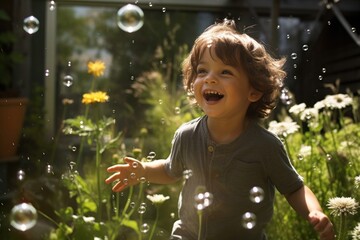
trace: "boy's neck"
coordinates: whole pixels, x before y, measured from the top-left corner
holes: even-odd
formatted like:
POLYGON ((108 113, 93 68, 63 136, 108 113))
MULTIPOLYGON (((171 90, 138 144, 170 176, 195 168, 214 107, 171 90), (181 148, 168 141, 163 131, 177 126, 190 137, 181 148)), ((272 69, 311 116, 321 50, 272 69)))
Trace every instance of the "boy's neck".
POLYGON ((207 125, 211 139, 215 142, 219 144, 226 144, 230 143, 240 136, 246 128, 249 122, 247 118, 244 118, 240 120, 238 119, 225 119, 207 118, 207 125))

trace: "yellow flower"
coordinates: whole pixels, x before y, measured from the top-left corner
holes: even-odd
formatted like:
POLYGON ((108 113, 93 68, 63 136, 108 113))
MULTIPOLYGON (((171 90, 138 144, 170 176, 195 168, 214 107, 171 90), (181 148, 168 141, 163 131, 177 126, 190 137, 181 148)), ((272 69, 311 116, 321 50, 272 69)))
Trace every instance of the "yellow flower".
POLYGON ((88 64, 88 73, 92 74, 97 77, 102 76, 104 73, 105 67, 105 63, 103 61, 97 60, 95 62, 91 61, 88 64))
POLYGON ((99 91, 97 92, 92 92, 83 94, 83 96, 82 103, 87 104, 98 103, 102 103, 108 101, 109 97, 106 92, 99 91))

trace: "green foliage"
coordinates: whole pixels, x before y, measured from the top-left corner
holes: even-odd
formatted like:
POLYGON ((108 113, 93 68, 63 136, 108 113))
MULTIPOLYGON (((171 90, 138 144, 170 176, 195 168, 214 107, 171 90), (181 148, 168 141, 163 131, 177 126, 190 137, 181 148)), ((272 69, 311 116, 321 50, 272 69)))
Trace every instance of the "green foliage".
MULTIPOLYGON (((360 134, 360 123, 355 121, 349 114, 345 118, 345 113, 351 112, 352 105, 356 105, 357 98, 353 98, 351 105, 346 107, 322 108, 318 110, 318 116, 312 116, 300 119, 301 113, 297 114, 289 113, 288 115, 301 126, 301 130, 293 134, 280 136, 284 141, 293 164, 301 176, 303 176, 305 184, 310 187, 317 197, 326 214, 331 218, 335 226, 337 233, 341 227, 337 216, 332 216, 327 208, 329 199, 337 197, 351 197, 357 200, 359 203, 360 199, 355 187, 355 177, 359 175, 360 134)), ((277 193, 275 204, 274 216, 267 230, 270 239, 278 239, 282 240, 291 239, 318 239, 318 235, 309 223, 298 216, 289 206, 284 197, 277 193), (280 225, 287 226, 279 229, 280 225)), ((344 230, 349 233, 360 219, 358 215, 352 216, 347 215, 348 227, 344 230)))

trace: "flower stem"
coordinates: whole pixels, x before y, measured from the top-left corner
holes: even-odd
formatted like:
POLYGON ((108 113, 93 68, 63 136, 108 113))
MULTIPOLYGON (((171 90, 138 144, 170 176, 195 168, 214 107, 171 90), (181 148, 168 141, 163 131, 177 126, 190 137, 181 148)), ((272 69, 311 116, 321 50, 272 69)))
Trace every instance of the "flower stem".
POLYGON ((203 217, 202 219, 203 214, 201 213, 203 213, 202 210, 198 210, 198 218, 199 222, 198 233, 198 240, 199 240, 203 239, 201 237, 202 233, 201 235, 202 231, 202 221, 203 217))
POLYGON ((152 238, 154 234, 157 224, 159 216, 159 206, 156 206, 156 216, 151 232, 149 238, 149 240, 152 240, 152 238))
POLYGON ((340 217, 340 224, 339 229, 338 240, 345 240, 346 238, 346 234, 347 232, 346 230, 347 226, 346 228, 347 223, 346 220, 346 216, 345 214, 341 214, 340 217))
MULTIPOLYGON (((37 209, 37 212, 48 220, 59 228, 61 228, 61 226, 54 220, 49 216, 43 212, 37 209)), ((70 237, 66 236, 67 239, 70 240, 70 237)))
POLYGON ((100 164, 101 158, 100 149, 100 145, 99 138, 97 139, 96 148, 96 165, 97 181, 98 199, 98 213, 99 221, 101 221, 102 213, 101 208, 101 204, 102 202, 100 180, 101 182, 100 169, 100 164))

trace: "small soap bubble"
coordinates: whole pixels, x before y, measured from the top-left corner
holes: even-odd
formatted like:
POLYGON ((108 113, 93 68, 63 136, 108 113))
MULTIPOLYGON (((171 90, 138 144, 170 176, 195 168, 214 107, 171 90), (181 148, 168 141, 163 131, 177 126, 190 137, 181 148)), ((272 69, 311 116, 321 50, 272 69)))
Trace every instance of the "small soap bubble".
POLYGON ((139 163, 137 162, 133 162, 132 164, 132 168, 134 168, 134 169, 138 167, 139 163))
POLYGON ((263 201, 264 197, 264 192, 262 188, 260 187, 254 186, 250 191, 250 200, 255 203, 259 203, 263 201))
POLYGON ((49 9, 50 11, 54 11, 56 8, 56 2, 54 1, 50 1, 49 4, 49 9))
POLYGON ((180 114, 180 111, 181 113, 180 107, 175 107, 175 114, 178 114, 176 115, 180 114))
POLYGON ((140 228, 140 230, 142 233, 146 233, 150 230, 150 226, 146 223, 143 223, 140 228))
POLYGON ((65 75, 63 79, 63 85, 67 87, 69 87, 73 85, 73 77, 70 75, 65 75))
POLYGON ((144 214, 146 211, 146 206, 142 205, 140 205, 138 209, 138 213, 140 214, 144 214))
POLYGON ((153 6, 152 2, 149 2, 149 7, 152 7, 153 6))
POLYGON ((131 179, 135 179, 136 178, 136 174, 134 173, 130 173, 130 177, 131 179))
POLYGON ((245 212, 247 213, 243 214, 242 219, 242 226, 247 229, 251 229, 255 227, 256 223, 256 215, 250 212, 245 212))
POLYGON ((318 78, 321 82, 323 80, 323 76, 321 75, 319 75, 318 78))
POLYGON ((128 185, 128 180, 129 179, 125 178, 122 180, 125 185, 128 185))
POLYGON ((47 69, 45 71, 45 75, 47 78, 50 74, 50 71, 51 70, 47 69))
POLYGON ((324 66, 322 69, 322 73, 326 73, 326 68, 324 66))
POLYGON ((140 177, 139 180, 139 182, 144 183, 146 182, 146 178, 144 177, 140 177))
POLYGON ((311 30, 309 29, 307 29, 306 32, 307 34, 311 34, 311 30))
POLYGON ((175 214, 173 211, 171 214, 170 212, 170 216, 173 220, 174 219, 176 215, 175 214))
POLYGON ((46 167, 46 173, 50 175, 54 175, 54 170, 52 165, 48 164, 46 167))
POLYGON ((25 18, 23 24, 23 28, 28 34, 32 34, 36 33, 39 29, 39 21, 36 17, 32 16, 28 16, 30 17, 25 18))
POLYGON ((75 170, 76 166, 76 162, 71 161, 70 163, 69 161, 69 166, 71 171, 75 170))
POLYGON ((297 54, 295 53, 291 53, 291 57, 293 60, 297 59, 297 54))
POLYGON ((144 14, 141 8, 135 5, 131 4, 127 4, 118 10, 117 15, 117 24, 123 31, 131 33, 136 31, 140 29, 143 26, 144 22, 144 14))
POLYGON ((19 181, 23 181, 24 180, 26 175, 24 171, 23 170, 19 170, 17 173, 17 178, 19 181))
POLYGON ((356 28, 354 27, 352 27, 351 30, 354 34, 356 32, 356 28))
POLYGON ((332 158, 331 154, 326 154, 326 158, 329 162, 330 160, 331 162, 332 158))
POLYGON ((303 51, 308 51, 309 48, 308 45, 304 44, 302 47, 303 51))
POLYGON ((152 153, 151 151, 148 155, 149 158, 154 159, 156 157, 156 153, 152 151, 152 153))
POLYGON ((136 204, 135 202, 131 202, 130 205, 131 208, 134 208, 136 204))
POLYGON ((37 219, 37 212, 35 208, 34 208, 32 204, 24 203, 20 203, 22 204, 15 205, 12 209, 10 215, 10 224, 16 229, 21 231, 25 231, 31 228, 36 225, 37 219))
POLYGON ((303 155, 299 153, 297 156, 298 160, 302 161, 304 158, 304 156, 303 155))
POLYGON ((166 12, 166 8, 164 6, 162 9, 163 14, 164 13, 166 12))

